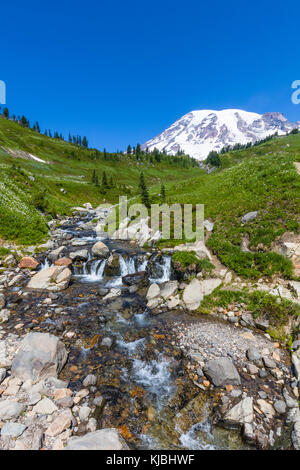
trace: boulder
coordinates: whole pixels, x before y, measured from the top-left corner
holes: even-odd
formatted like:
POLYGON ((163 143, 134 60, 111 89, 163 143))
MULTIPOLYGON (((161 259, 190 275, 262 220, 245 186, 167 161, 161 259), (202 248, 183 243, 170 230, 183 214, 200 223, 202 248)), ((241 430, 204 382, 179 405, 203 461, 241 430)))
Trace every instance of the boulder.
POLYGON ((16 438, 20 436, 25 430, 27 426, 19 423, 7 423, 2 427, 1 432, 1 436, 3 437, 7 437, 16 438))
POLYGON ((63 367, 66 362, 68 354, 63 343, 55 336, 48 333, 37 333, 28 333, 22 341, 20 348, 12 363, 12 375, 19 378, 24 381, 30 379, 35 382, 48 377, 56 377, 63 367))
POLYGON ((183 300, 186 306, 189 310, 195 310, 199 307, 201 302, 203 299, 203 294, 202 294, 200 281, 197 279, 193 279, 189 285, 184 289, 183 296, 183 300))
POLYGON ((100 430, 88 433, 83 436, 70 438, 66 447, 65 450, 128 450, 129 448, 120 433, 116 429, 112 428, 105 428, 100 430))
POLYGON ((120 276, 121 273, 120 260, 119 254, 115 253, 114 252, 107 260, 105 265, 104 272, 105 276, 111 277, 115 277, 120 276))
POLYGON ((26 288, 37 290, 45 290, 55 292, 63 290, 67 288, 69 284, 72 274, 70 269, 63 266, 54 266, 44 269, 33 276, 29 282, 26 288))
POLYGON ((65 246, 61 246, 56 249, 50 252, 48 256, 49 259, 53 262, 60 257, 60 256, 66 249, 66 247, 65 246))
POLYGON ((73 252, 70 253, 69 256, 72 261, 84 261, 88 260, 88 250, 86 249, 82 249, 84 250, 80 250, 73 252))
POLYGON ((218 387, 228 385, 240 385, 241 383, 240 377, 238 372, 233 363, 232 360, 226 357, 221 357, 223 358, 210 360, 205 364, 204 371, 205 375, 209 378, 214 385, 218 387))
POLYGON ((300 421, 296 421, 296 422, 294 425, 293 431, 292 434, 292 439, 293 445, 296 450, 300 450, 300 421))
POLYGON ((23 257, 20 262, 19 265, 20 268, 25 268, 34 270, 38 267, 40 263, 38 261, 31 257, 23 257))
POLYGON ((123 284, 130 286, 142 285, 145 286, 149 284, 149 281, 147 276, 146 271, 142 271, 136 273, 125 275, 122 279, 123 284))
POLYGON ((165 299, 163 300, 167 300, 174 294, 175 294, 178 288, 178 281, 169 281, 160 286, 160 295, 165 299))
POLYGON ((97 257, 102 258, 106 258, 109 253, 109 249, 103 242, 99 241, 92 247, 92 254, 97 257))
POLYGON ((160 294, 160 288, 158 284, 154 283, 152 284, 151 284, 148 290, 146 297, 149 300, 153 299, 159 296, 160 294))
POLYGON ((57 259, 54 263, 55 266, 61 266, 70 267, 68 266, 72 265, 72 260, 70 258, 65 257, 57 259))
POLYGON ((253 411, 253 398, 249 397, 246 397, 228 411, 223 418, 224 424, 229 427, 240 428, 246 424, 251 424, 254 418, 253 411))

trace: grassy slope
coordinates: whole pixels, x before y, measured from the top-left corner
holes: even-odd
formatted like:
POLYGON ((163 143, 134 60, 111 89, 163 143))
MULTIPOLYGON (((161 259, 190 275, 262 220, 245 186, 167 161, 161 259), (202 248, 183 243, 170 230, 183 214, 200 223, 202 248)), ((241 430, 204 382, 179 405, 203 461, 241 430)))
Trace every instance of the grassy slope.
POLYGON ((69 213, 72 206, 79 205, 88 202, 97 205, 104 201, 115 202, 120 194, 131 196, 137 193, 138 182, 141 169, 145 172, 147 184, 151 185, 163 183, 167 181, 175 181, 179 178, 188 179, 201 172, 199 168, 189 169, 178 168, 164 164, 149 165, 146 169, 142 164, 131 159, 124 155, 115 161, 96 158, 94 150, 87 150, 60 140, 48 138, 0 117, 0 236, 6 239, 14 240, 22 244, 38 243, 46 237, 47 231, 45 219, 32 203, 34 198, 38 199, 44 191, 48 212, 53 215, 58 214, 64 215, 69 213), (116 186, 105 194, 101 194, 99 188, 91 183, 91 176, 95 168, 101 181, 102 171, 106 171, 108 177, 113 176, 116 186), (27 152, 48 162, 40 163, 36 161, 10 156, 6 149, 27 152), (65 190, 66 194, 60 192, 61 187, 65 190), (30 180, 30 176, 34 176, 35 181, 30 180))
POLYGON ((271 275, 278 272, 291 278, 292 272, 291 263, 280 256, 270 252, 270 247, 275 238, 287 231, 295 231, 299 230, 300 214, 300 177, 297 173, 293 161, 300 161, 300 135, 292 135, 287 137, 275 139, 265 144, 242 151, 231 152, 223 156, 221 169, 209 175, 200 175, 189 181, 183 181, 168 184, 166 188, 168 203, 201 203, 205 205, 205 218, 211 218, 215 223, 215 230, 207 243, 220 258, 224 264, 233 269, 240 275, 256 278, 262 275, 271 275), (257 219, 242 226, 241 218, 246 212, 259 210, 257 219), (242 253, 240 249, 241 241, 247 234, 250 238, 250 246, 256 253, 242 253))

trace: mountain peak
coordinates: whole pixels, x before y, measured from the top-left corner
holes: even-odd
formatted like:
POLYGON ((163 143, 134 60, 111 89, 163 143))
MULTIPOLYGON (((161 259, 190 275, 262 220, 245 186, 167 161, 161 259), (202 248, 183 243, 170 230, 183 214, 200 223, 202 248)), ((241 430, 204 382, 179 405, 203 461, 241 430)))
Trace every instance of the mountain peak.
POLYGON ((270 112, 263 114, 259 114, 238 109, 226 109, 218 111, 212 110, 195 110, 186 114, 159 135, 145 143, 141 148, 152 150, 156 148, 161 151, 164 150, 171 155, 175 155, 178 151, 182 151, 199 160, 204 160, 211 150, 219 151, 225 146, 232 146, 238 143, 242 144, 253 143, 277 132, 282 135, 297 127, 297 124, 290 123, 283 114, 279 112, 270 112))

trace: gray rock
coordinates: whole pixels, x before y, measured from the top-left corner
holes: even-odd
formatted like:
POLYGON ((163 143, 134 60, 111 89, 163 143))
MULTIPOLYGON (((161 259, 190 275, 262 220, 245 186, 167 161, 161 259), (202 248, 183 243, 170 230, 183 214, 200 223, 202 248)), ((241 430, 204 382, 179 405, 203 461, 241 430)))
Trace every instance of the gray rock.
POLYGON ((86 261, 88 258, 88 250, 84 249, 83 250, 79 250, 71 253, 70 254, 69 256, 72 261, 86 261))
POLYGON ((55 376, 61 371, 67 359, 68 354, 63 343, 55 336, 48 333, 28 333, 22 341, 20 348, 12 363, 12 375, 19 378, 24 381, 30 379, 36 382, 44 378, 55 376))
POLYGON ((266 399, 267 398, 267 394, 263 391, 258 391, 258 394, 261 399, 266 399))
POLYGON ((224 386, 229 384, 234 385, 240 385, 241 383, 240 377, 238 372, 233 363, 229 358, 224 357, 219 359, 213 359, 209 361, 205 364, 204 371, 205 374, 211 381, 215 386, 224 386))
POLYGON ((7 400, 3 401, 0 401, 0 419, 7 420, 15 418, 15 419, 19 417, 25 408, 25 405, 11 400, 7 400))
POLYGON ((64 246, 60 246, 60 247, 50 252, 50 254, 48 256, 49 260, 51 260, 53 262, 57 260, 60 256, 62 253, 66 251, 66 247, 64 246))
POLYGON ((102 339, 101 344, 103 346, 110 348, 112 345, 112 339, 108 337, 106 337, 102 339))
POLYGON ((295 371, 295 375, 298 381, 299 379, 300 381, 300 349, 299 349, 293 354, 292 355, 292 361, 295 371))
POLYGON ((257 361, 261 359, 261 356, 257 349, 253 347, 252 347, 248 349, 246 353, 248 360, 253 361, 257 361))
POLYGON ((255 325, 257 328, 262 330, 265 331, 269 328, 269 321, 265 318, 260 318, 255 320, 255 325))
POLYGON ((242 217, 242 223, 246 223, 250 221, 255 219, 257 217, 258 213, 258 211, 252 211, 254 212, 250 212, 246 214, 242 217))
POLYGON ((258 367, 256 367, 256 366, 252 364, 248 364, 248 366, 247 367, 250 374, 253 375, 257 374, 259 371, 258 367))
POLYGON ((297 408, 298 406, 298 401, 290 396, 290 395, 287 389, 285 387, 283 390, 283 395, 288 408, 297 408))
POLYGON ((223 419, 225 425, 232 427, 241 427, 247 423, 250 424, 253 422, 253 399, 250 397, 246 397, 240 401, 237 405, 233 406, 225 415, 223 419))
POLYGON ((91 409, 87 406, 82 406, 81 408, 80 406, 79 415, 80 421, 84 422, 87 421, 91 412, 91 409))
POLYGON ((160 294, 160 288, 157 283, 152 283, 149 288, 146 296, 147 300, 150 300, 155 298, 159 296, 160 294))
POLYGON ((296 450, 300 450, 300 421, 297 421, 294 425, 294 426, 292 434, 292 439, 293 445, 296 450))
POLYGON ((108 248, 103 242, 99 241, 92 247, 92 254, 97 257, 104 258, 109 254, 109 250, 108 248))
POLYGON ((70 269, 64 266, 51 266, 53 267, 46 268, 39 272, 34 275, 29 282, 27 286, 28 289, 37 290, 45 290, 51 292, 58 292, 67 288, 69 284, 71 277, 72 273, 70 269))
POLYGON ((4 368, 0 368, 0 384, 2 383, 6 376, 6 369, 4 368))
POLYGON ((97 376, 92 374, 89 374, 83 381, 83 385, 85 388, 91 386, 96 385, 97 381, 97 376))
POLYGON ((101 396, 97 397, 95 397, 94 401, 93 399, 93 404, 97 407, 101 407, 104 403, 104 398, 101 396))
POLYGON ((269 357, 265 356, 264 355, 263 360, 264 364, 266 367, 271 369, 276 368, 276 362, 269 357))
POLYGON ((252 327, 256 326, 255 325, 252 315, 249 313, 242 313, 241 317, 242 321, 244 321, 245 324, 250 326, 252 327))
POLYGON ((2 427, 1 431, 1 435, 2 437, 6 437, 17 438, 18 437, 25 431, 26 427, 25 425, 18 423, 7 423, 2 427))
POLYGON ((286 411, 286 405, 285 401, 281 400, 276 400, 274 403, 274 407, 277 413, 282 414, 284 414, 286 411))
POLYGON ((73 437, 69 439, 68 444, 65 450, 127 450, 129 449, 125 441, 117 430, 113 428, 106 428, 100 430, 88 433, 86 435, 79 437, 73 437))
POLYGON ((267 369, 262 368, 259 372, 259 377, 261 378, 265 378, 270 374, 265 370, 267 369))
POLYGON ((48 398, 44 398, 36 404, 33 408, 33 412, 37 414, 46 415, 50 415, 54 413, 54 412, 58 410, 57 406, 48 398))

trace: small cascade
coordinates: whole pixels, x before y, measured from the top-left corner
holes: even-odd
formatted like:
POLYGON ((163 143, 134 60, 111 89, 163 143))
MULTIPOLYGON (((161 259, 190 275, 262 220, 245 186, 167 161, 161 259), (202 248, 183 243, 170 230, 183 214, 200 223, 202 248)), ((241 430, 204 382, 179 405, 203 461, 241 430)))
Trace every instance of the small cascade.
POLYGON ((102 280, 103 278, 104 271, 106 262, 106 260, 89 260, 85 262, 84 262, 82 266, 78 267, 74 266, 74 277, 78 277, 83 282, 98 282, 102 280))
POLYGON ((129 274, 134 274, 136 271, 135 265, 135 261, 134 257, 130 257, 125 260, 123 256, 121 255, 120 254, 119 258, 121 273, 121 277, 123 277, 129 274))
POLYGON ((150 278, 151 283, 156 283, 160 284, 169 281, 171 276, 171 261, 172 261, 170 256, 166 255, 162 257, 161 261, 156 261, 156 262, 159 267, 162 274, 160 277, 156 278, 150 278))
POLYGON ((50 263, 47 257, 46 257, 44 261, 41 263, 40 264, 40 268, 39 270, 41 271, 50 267, 53 264, 50 264, 50 263))
POLYGON ((141 272, 146 271, 146 270, 148 263, 148 259, 145 258, 141 263, 140 262, 137 268, 137 272, 141 272))

